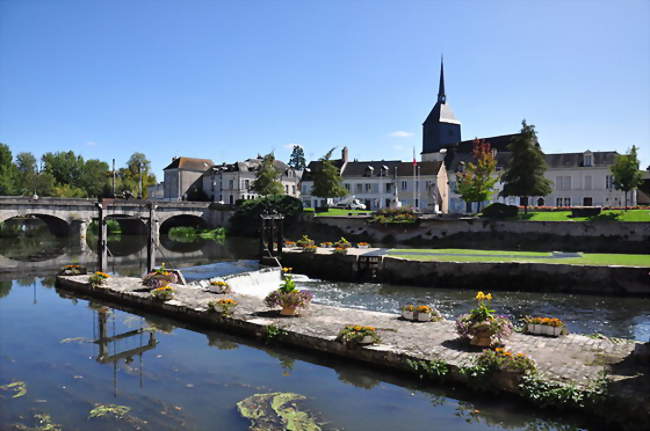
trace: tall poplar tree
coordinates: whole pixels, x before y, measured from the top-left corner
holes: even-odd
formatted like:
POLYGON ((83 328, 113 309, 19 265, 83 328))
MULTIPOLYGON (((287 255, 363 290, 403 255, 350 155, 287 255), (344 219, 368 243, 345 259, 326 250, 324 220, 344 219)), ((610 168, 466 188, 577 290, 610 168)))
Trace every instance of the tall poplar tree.
POLYGON ((546 162, 535 132, 534 125, 528 125, 524 118, 520 133, 511 140, 508 149, 512 154, 503 177, 504 187, 501 193, 502 196, 517 196, 524 199, 524 212, 527 213, 528 196, 545 196, 551 193, 551 182, 543 176, 547 168, 546 162))
POLYGON ((283 186, 278 180, 280 174, 274 165, 275 158, 272 152, 263 158, 260 168, 256 174, 256 178, 251 188, 254 191, 263 196, 283 194, 284 190, 283 186))
POLYGON ((642 184, 642 173, 639 168, 640 164, 637 154, 637 147, 633 146, 626 155, 617 155, 613 164, 610 168, 613 175, 613 184, 618 189, 624 191, 625 195, 625 205, 626 211, 628 206, 628 193, 642 184))

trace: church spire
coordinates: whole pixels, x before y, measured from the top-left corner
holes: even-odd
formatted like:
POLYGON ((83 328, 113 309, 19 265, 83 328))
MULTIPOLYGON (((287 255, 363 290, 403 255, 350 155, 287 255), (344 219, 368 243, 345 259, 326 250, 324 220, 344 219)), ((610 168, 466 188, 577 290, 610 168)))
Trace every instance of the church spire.
POLYGON ((439 87, 438 98, 438 102, 443 104, 446 103, 446 99, 444 81, 444 70, 443 57, 441 56, 440 77, 439 87))

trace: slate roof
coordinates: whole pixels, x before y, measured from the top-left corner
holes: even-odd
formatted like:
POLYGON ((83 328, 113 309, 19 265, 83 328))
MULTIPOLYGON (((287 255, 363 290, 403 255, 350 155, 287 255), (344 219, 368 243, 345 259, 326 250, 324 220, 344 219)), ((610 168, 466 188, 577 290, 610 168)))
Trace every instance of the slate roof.
MULTIPOLYGON (((412 162, 405 162, 397 160, 391 160, 389 161, 350 161, 346 164, 342 174, 342 178, 374 177, 393 176, 397 168, 397 177, 410 176, 413 174, 413 167, 412 162)), ((417 162, 420 169, 420 175, 437 175, 444 162, 438 161, 428 161, 426 162, 417 162)), ((305 170, 302 181, 313 181, 312 173, 320 169, 321 161, 312 162, 308 165, 309 171, 305 170)), ((342 160, 333 160, 334 164, 340 169, 342 165, 342 160)))
POLYGON ((461 124, 459 120, 457 120, 450 106, 446 103, 437 102, 423 123, 434 122, 450 123, 457 124, 461 124))
POLYGON ((173 158, 172 162, 166 167, 162 170, 175 169, 181 169, 198 171, 203 172, 215 164, 211 159, 203 159, 184 157, 177 157, 173 158))
MULTIPOLYGON (((213 169, 222 170, 229 172, 256 172, 260 167, 264 158, 253 158, 228 164, 224 163, 221 165, 216 165, 212 166, 213 169)), ((285 162, 276 159, 274 162, 274 167, 280 172, 284 175, 290 168, 285 162)))
MULTIPOLYGON (((545 156, 547 164, 551 168, 568 168, 583 167, 584 156, 584 152, 578 153, 569 153, 547 154, 545 156)), ((615 151, 610 151, 606 152, 592 152, 593 158, 593 162, 592 167, 608 167, 613 164, 615 157, 619 154, 615 151)))

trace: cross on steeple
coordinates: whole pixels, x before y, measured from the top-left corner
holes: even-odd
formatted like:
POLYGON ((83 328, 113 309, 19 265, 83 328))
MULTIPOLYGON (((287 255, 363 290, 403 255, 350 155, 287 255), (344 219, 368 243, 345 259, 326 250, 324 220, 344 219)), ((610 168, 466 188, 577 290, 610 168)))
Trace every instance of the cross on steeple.
POLYGON ((443 57, 441 56, 440 77, 439 87, 438 98, 438 102, 441 103, 446 103, 446 99, 444 81, 444 70, 443 57))

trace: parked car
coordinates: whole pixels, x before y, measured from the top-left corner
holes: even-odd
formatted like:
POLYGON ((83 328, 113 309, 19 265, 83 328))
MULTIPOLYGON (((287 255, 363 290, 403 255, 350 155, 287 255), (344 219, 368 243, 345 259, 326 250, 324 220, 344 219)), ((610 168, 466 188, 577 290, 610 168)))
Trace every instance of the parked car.
POLYGON ((366 205, 362 203, 357 199, 354 199, 350 200, 344 200, 339 202, 334 206, 335 208, 346 209, 360 210, 364 210, 366 209, 366 205))

